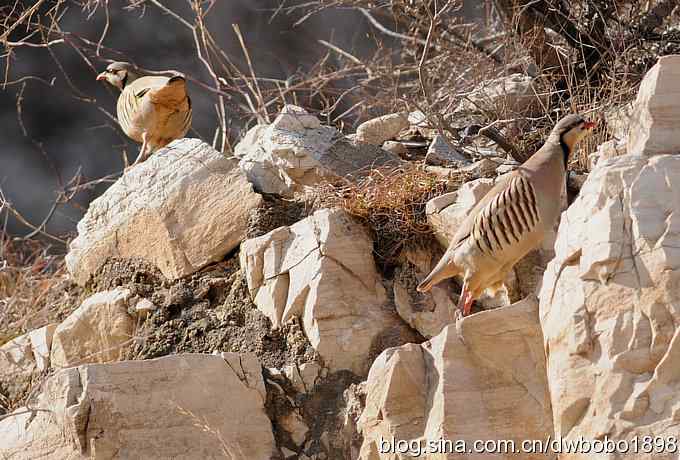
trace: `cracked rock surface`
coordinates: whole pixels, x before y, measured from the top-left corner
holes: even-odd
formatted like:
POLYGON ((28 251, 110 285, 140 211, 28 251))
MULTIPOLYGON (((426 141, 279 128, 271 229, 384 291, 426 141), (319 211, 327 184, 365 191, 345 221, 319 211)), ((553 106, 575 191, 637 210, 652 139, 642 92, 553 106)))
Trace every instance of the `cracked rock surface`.
POLYGON ((399 157, 375 145, 359 142, 352 142, 346 138, 333 126, 321 125, 318 119, 301 108, 287 104, 276 119, 269 125, 257 125, 251 128, 235 148, 235 156, 240 159, 239 165, 251 182, 259 192, 291 197, 326 181, 331 181, 343 178, 352 180, 365 174, 372 168, 387 165, 396 165, 400 163, 399 157))
POLYGON ((264 385, 260 364, 252 354, 237 356, 231 353, 224 357, 201 354, 185 354, 149 360, 87 365, 67 369, 58 372, 46 382, 45 389, 34 407, 40 409, 33 412, 27 408, 18 408, 15 415, 0 422, 0 437, 3 441, 3 454, 9 458, 81 458, 100 459, 123 458, 238 458, 269 460, 275 452, 271 423, 264 410, 264 385))
POLYGON ((621 439, 644 435, 666 435, 679 429, 680 404, 675 396, 680 390, 680 309, 680 190, 675 183, 680 175, 680 158, 676 155, 625 155, 599 163, 582 188, 580 196, 563 216, 556 245, 556 257, 548 266, 541 295, 541 318, 548 355, 548 373, 556 434, 566 438, 603 436, 621 439))
POLYGON ((255 193, 236 163, 197 139, 181 139, 158 151, 145 162, 130 169, 100 197, 93 201, 85 215, 78 224, 78 237, 71 242, 66 261, 68 269, 77 282, 83 286, 109 258, 138 258, 154 264, 168 279, 176 279, 193 273, 212 262, 218 261, 238 245, 245 235, 249 212, 261 204, 261 196, 255 193))
POLYGON ((278 327, 296 317, 301 318, 306 336, 331 371, 347 369, 358 375, 366 375, 369 356, 386 341, 396 337, 397 342, 388 344, 400 344, 399 337, 409 332, 405 324, 400 321, 393 308, 387 307, 387 294, 375 266, 372 254, 373 244, 365 229, 341 209, 323 209, 291 226, 278 228, 263 236, 245 241, 241 247, 241 262, 252 298, 257 307, 271 320, 274 327, 278 327))
MULTIPOLYGON (((552 432, 550 402, 546 383, 542 341, 536 300, 527 300, 510 306, 477 314, 445 327, 439 335, 420 345, 410 344, 386 350, 373 362, 366 385, 366 406, 358 423, 358 428, 364 439, 359 459, 394 459, 389 452, 381 452, 380 441, 394 439, 427 443, 441 439, 473 441, 477 439, 513 439, 519 444, 523 439, 546 439, 552 432)), ((470 454, 467 459, 514 458, 515 454, 500 455, 470 454)), ((523 456, 527 459, 551 458, 541 454, 523 456)), ((450 457, 426 456, 421 458, 455 458, 456 454, 451 453, 450 457)))

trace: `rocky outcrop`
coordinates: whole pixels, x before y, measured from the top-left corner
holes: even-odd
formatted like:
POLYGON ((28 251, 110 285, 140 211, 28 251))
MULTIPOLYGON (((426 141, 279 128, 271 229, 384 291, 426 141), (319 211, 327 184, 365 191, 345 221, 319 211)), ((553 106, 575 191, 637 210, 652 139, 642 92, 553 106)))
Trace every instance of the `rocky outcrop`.
MULTIPOLYGON (((680 175, 680 157, 673 155, 627 155, 600 162, 584 185, 579 196, 563 217, 556 246, 556 257, 548 267, 541 294, 541 318, 548 355, 548 371, 556 435, 566 438, 607 436, 622 439, 642 435, 677 435, 680 431, 677 415, 680 384, 677 355, 680 351, 680 314, 676 310, 680 281, 680 225, 680 201, 676 184, 680 175)), ((589 458, 585 455, 568 458, 589 458)))
POLYGON ((240 167, 258 191, 290 197, 326 180, 334 180, 359 176, 374 167, 399 163, 399 157, 382 149, 377 145, 362 143, 354 143, 347 139, 334 127, 321 125, 317 118, 298 107, 287 105, 271 125, 258 125, 252 128, 235 148, 235 154, 240 160, 240 167))
POLYGON ((237 355, 225 361, 221 356, 185 354, 144 361, 131 361, 109 364, 93 364, 62 370, 49 379, 37 401, 28 408, 19 408, 11 416, 0 421, 0 457, 18 459, 48 458, 53 460, 85 458, 97 459, 128 458, 160 459, 167 458, 224 458, 269 460, 275 453, 271 424, 265 413, 262 375, 257 359, 248 355, 237 355))
MULTIPOLYGON (((677 307, 680 303, 680 190, 677 185, 680 178, 680 161, 676 132, 680 115, 673 103, 680 57, 663 57, 644 79, 638 97, 626 155, 599 161, 583 186, 578 197, 562 217, 555 249, 556 255, 545 274, 540 299, 540 314, 548 362, 548 377, 556 436, 566 439, 590 439, 641 440, 643 436, 659 436, 655 458, 677 458, 677 453, 668 448, 668 438, 677 440, 680 430, 680 360, 680 313, 677 307)), ((651 454, 641 451, 629 453, 626 459, 646 459, 651 454)), ((571 459, 593 458, 585 452, 564 457, 571 459)), ((625 457, 613 454, 612 460, 625 457)))
POLYGON ((182 139, 157 152, 145 162, 130 169, 101 196, 92 202, 87 212, 78 225, 78 237, 71 242, 66 261, 68 269, 79 284, 85 284, 109 258, 141 258, 157 266, 167 278, 174 279, 193 273, 211 262, 217 261, 237 246, 244 238, 249 212, 261 203, 261 197, 255 193, 236 163, 197 139, 182 139))
MULTIPOLYGON (((446 326, 440 334, 422 345, 409 344, 384 351, 372 365, 367 382, 366 406, 359 421, 359 429, 364 437, 360 458, 369 460, 413 458, 406 452, 398 456, 388 450, 400 441, 411 441, 425 450, 429 442, 441 440, 465 440, 471 445, 475 439, 513 439, 519 445, 523 439, 546 439, 552 432, 550 405, 545 374, 542 339, 535 300, 529 301, 465 318, 457 325, 446 326)), ((458 453, 438 454, 424 450, 421 459, 460 458, 458 453)), ((487 454, 467 454, 468 459, 492 458, 487 454)), ((523 456, 527 459, 546 459, 545 454, 523 456)), ((515 458, 515 454, 497 454, 493 458, 515 458)))
POLYGON ((387 301, 386 291, 376 270, 372 255, 372 241, 364 228, 341 209, 324 209, 289 227, 281 227, 263 236, 245 241, 241 247, 241 266, 245 272, 248 285, 254 303, 277 327, 295 317, 301 318, 305 332, 312 345, 319 353, 330 370, 348 369, 359 375, 365 374, 369 364, 367 360, 372 348, 377 346, 383 335, 400 331, 401 323, 396 315, 384 308, 387 301))
POLYGON ((680 151, 680 138, 677 130, 680 117, 680 91, 677 84, 680 74, 680 55, 668 55, 660 58, 653 68, 646 74, 640 86, 632 111, 628 141, 628 154, 643 153, 647 155, 673 153, 680 151))
POLYGON ((134 335, 135 321, 132 316, 128 314, 128 301, 131 295, 130 290, 123 288, 119 288, 114 290, 97 293, 88 298, 55 329, 51 351, 51 364, 53 368, 57 369, 89 363, 101 363, 122 360, 132 344, 134 335))

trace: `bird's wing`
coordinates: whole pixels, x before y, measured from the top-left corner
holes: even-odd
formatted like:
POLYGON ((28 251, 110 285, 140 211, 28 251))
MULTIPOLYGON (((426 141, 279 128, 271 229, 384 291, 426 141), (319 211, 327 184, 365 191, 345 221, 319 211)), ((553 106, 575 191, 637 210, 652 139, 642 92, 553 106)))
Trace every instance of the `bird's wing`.
POLYGON ((135 129, 138 129, 141 122, 140 118, 144 109, 144 97, 152 91, 165 85, 169 81, 167 77, 146 76, 137 79, 126 86, 119 97, 118 106, 118 113, 119 121, 124 131, 128 132, 135 129))
POLYGON ((153 103, 172 107, 180 104, 187 99, 186 84, 186 79, 181 75, 179 74, 172 77, 154 77, 157 78, 162 78, 163 80, 162 84, 154 85, 149 92, 149 98, 153 103))
POLYGON ((472 231, 476 217, 493 197, 505 188, 508 182, 511 180, 515 173, 511 173, 498 177, 494 185, 471 210, 461 224, 454 235, 449 244, 450 247, 455 247, 463 241, 468 238, 472 231))
POLYGON ((469 216, 471 221, 468 225, 467 235, 462 237, 458 243, 462 243, 465 239, 472 238, 472 242, 483 253, 490 255, 498 254, 514 247, 539 224, 540 218, 535 190, 529 179, 523 174, 513 173, 501 184, 493 189, 484 197, 484 201, 474 214, 469 216))
POLYGON ((173 139, 183 136, 190 128, 192 116, 191 102, 186 92, 186 82, 184 76, 176 75, 172 77, 158 76, 147 76, 136 79, 125 88, 119 99, 119 120, 124 131, 134 138, 131 133, 147 131, 153 133, 154 137, 173 139))

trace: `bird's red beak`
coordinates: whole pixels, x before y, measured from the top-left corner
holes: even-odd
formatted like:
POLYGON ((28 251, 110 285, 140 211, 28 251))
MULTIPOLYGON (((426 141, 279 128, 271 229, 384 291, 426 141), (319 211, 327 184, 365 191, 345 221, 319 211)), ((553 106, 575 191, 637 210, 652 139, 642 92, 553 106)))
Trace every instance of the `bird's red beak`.
POLYGON ((96 78, 97 81, 101 81, 106 80, 106 74, 107 73, 103 72, 99 74, 98 74, 96 78))
POLYGON ((584 124, 584 128, 587 129, 594 129, 597 125, 597 123, 596 122, 586 121, 584 124))

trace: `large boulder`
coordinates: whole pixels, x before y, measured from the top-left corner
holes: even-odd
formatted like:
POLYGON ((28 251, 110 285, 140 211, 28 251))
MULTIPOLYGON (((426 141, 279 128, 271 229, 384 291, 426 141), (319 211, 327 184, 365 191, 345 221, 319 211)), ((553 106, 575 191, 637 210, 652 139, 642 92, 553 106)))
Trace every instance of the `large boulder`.
POLYGON ((384 335, 399 330, 402 324, 396 315, 385 308, 387 297, 372 256, 372 241, 365 229, 341 209, 323 209, 289 227, 281 227, 263 236, 245 241, 241 246, 241 263, 253 301, 270 320, 275 328, 295 317, 301 318, 305 333, 330 370, 348 369, 359 375, 365 375, 368 368, 367 360, 373 347, 378 347, 384 335))
POLYGON ((358 177, 372 168, 388 164, 397 164, 401 161, 397 156, 382 149, 378 146, 364 143, 354 143, 347 139, 334 127, 321 125, 317 118, 298 107, 287 105, 271 125, 259 125, 252 127, 235 148, 235 154, 240 160, 240 167, 258 191, 290 197, 324 181, 358 177))
MULTIPOLYGON (((676 155, 647 156, 639 154, 616 157, 599 163, 582 188, 579 196, 564 215, 559 229, 555 258, 548 266, 541 294, 541 319, 548 358, 548 377, 554 415, 555 435, 566 439, 589 438, 632 439, 637 436, 680 436, 680 309, 680 164, 680 157, 676 155)), ((593 458, 583 453, 568 459, 593 458)), ((625 458, 649 458, 641 454, 625 458)))
MULTIPOLYGON (((675 80, 680 69, 680 56, 662 57, 644 79, 639 92, 629 135, 628 154, 599 161, 562 219, 555 248, 556 255, 546 271, 541 292, 540 313, 548 361, 548 374, 556 437, 572 440, 580 437, 639 442, 646 436, 667 447, 680 437, 680 309, 680 185, 680 156, 675 155, 680 147, 674 132, 680 121, 675 80)), ((668 449, 658 449, 654 458, 677 458, 677 453, 668 449)), ((650 459, 648 451, 641 450, 624 458, 650 459)), ((593 458, 585 452, 564 458, 575 459, 593 458)))
POLYGON ((181 139, 158 151, 145 162, 130 169, 100 197, 93 201, 78 225, 78 237, 71 242, 66 264, 70 272, 79 284, 85 284, 109 258, 141 258, 157 266, 168 279, 176 279, 195 272, 210 263, 220 260, 243 240, 250 211, 261 204, 261 197, 253 191, 244 174, 238 169, 237 164, 198 139, 181 139))
POLYGON ((657 63, 646 75, 641 83, 631 116, 628 141, 628 153, 660 154, 680 151, 680 136, 678 136, 678 126, 680 122, 680 88, 677 83, 680 78, 680 55, 668 55, 660 58, 657 63))
MULTIPOLYGON (((427 445, 443 439, 458 442, 464 441, 470 449, 475 440, 513 440, 518 448, 525 439, 545 439, 552 434, 552 422, 545 373, 545 363, 536 300, 532 299, 519 304, 466 317, 457 325, 446 326, 440 334, 422 345, 410 344, 384 351, 372 365, 368 378, 366 404, 358 425, 364 439, 359 458, 369 460, 414 458, 406 452, 396 455, 394 450, 409 443, 417 449, 426 449, 427 445)), ((502 454, 479 453, 465 455, 466 459, 515 459, 516 453, 502 454)), ((422 459, 462 458, 458 452, 436 453, 423 450, 422 459)), ((525 454, 523 459, 546 459, 544 454, 525 454)))
POLYGON ((185 354, 144 361, 131 361, 107 364, 93 364, 62 370, 50 378, 36 401, 0 421, 0 457, 18 459, 48 458, 52 460, 89 458, 96 459, 129 458, 160 459, 224 458, 269 460, 276 454, 271 424, 264 410, 266 396, 259 361, 252 355, 221 356, 194 354, 185 354))
POLYGON ((75 366, 88 363, 101 363, 122 360, 133 343, 135 320, 128 312, 128 302, 131 296, 130 290, 123 288, 118 288, 114 290, 97 293, 84 300, 82 304, 55 328, 51 351, 51 366, 56 369, 75 366))

